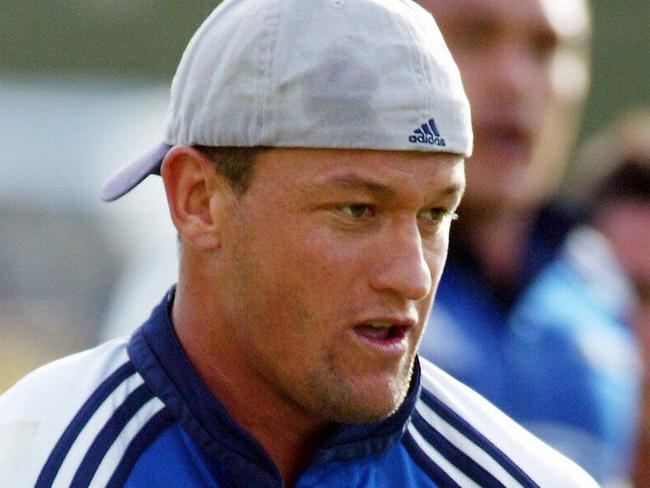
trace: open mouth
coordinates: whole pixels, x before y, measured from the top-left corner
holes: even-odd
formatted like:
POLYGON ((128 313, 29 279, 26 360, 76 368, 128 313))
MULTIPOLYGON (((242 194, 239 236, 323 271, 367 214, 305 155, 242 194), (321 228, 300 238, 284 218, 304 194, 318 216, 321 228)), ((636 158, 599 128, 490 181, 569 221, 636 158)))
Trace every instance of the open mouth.
POLYGON ((481 135, 476 137, 494 153, 500 154, 502 158, 518 160, 528 158, 530 154, 530 140, 529 133, 523 126, 515 124, 488 124, 475 132, 481 135))
POLYGON ((526 132, 521 128, 517 126, 511 125, 507 125, 503 126, 499 126, 494 128, 492 132, 492 137, 498 141, 504 143, 523 145, 528 143, 528 138, 526 132))
POLYGON ((372 321, 355 327, 356 332, 365 338, 374 341, 379 341, 383 342, 387 341, 391 342, 395 342, 399 341, 405 337, 408 327, 383 321, 372 321))

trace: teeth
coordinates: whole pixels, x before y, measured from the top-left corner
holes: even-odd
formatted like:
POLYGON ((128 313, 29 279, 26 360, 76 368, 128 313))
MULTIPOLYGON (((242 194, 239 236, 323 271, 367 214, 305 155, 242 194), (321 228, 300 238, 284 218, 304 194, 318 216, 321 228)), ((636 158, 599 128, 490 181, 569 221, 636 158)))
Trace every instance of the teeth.
POLYGON ((382 321, 373 321, 368 324, 374 329, 389 328, 393 326, 390 322, 382 321))

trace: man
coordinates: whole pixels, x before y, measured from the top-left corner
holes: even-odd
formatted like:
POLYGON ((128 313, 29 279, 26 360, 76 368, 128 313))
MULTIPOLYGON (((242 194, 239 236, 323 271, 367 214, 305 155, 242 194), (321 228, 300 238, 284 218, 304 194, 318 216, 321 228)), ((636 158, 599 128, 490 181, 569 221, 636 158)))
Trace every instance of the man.
POLYGON ((172 219, 181 237, 179 282, 130 340, 118 340, 47 366, 17 384, 0 401, 0 484, 4 486, 217 486, 240 487, 319 486, 338 487, 453 486, 596 486, 584 472, 515 424, 480 397, 415 354, 445 259, 449 226, 464 189, 463 158, 471 152, 469 108, 457 70, 431 17, 415 3, 401 0, 225 0, 191 39, 174 79, 164 144, 115 175, 105 187, 104 199, 118 198, 160 167, 172 219))
MULTIPOLYGON (((596 320, 607 320, 609 330, 618 329, 616 347, 612 344, 607 368, 599 355, 587 354, 583 340, 572 329, 559 327, 548 319, 558 307, 532 307, 526 296, 530 286, 555 257, 575 220, 547 201, 556 188, 576 126, 576 114, 584 96, 587 80, 589 23, 588 8, 583 0, 560 2, 549 0, 462 0, 456 2, 420 1, 434 15, 460 68, 471 106, 476 148, 467 163, 467 188, 452 235, 449 259, 420 353, 495 403, 548 442, 570 454, 601 481, 627 476, 626 455, 633 444, 635 409, 635 353, 632 340, 618 320, 596 307, 567 309, 576 322, 592 326, 593 337, 597 336, 596 320), (549 334, 536 334, 527 326, 534 320, 547 320, 549 334)), ((606 293, 608 280, 600 281, 601 292, 606 293)), ((563 296, 564 290, 556 289, 555 297, 563 296)))
MULTIPOLYGON (((607 413, 606 417, 617 420, 611 428, 617 432, 624 432, 620 424, 635 428, 638 439, 634 456, 629 448, 623 454, 629 459, 634 458, 634 473, 633 486, 644 487, 650 485, 650 383, 648 375, 650 368, 650 112, 647 108, 628 112, 619 116, 590 139, 578 153, 577 161, 569 174, 567 187, 571 189, 564 197, 572 206, 581 208, 584 219, 580 231, 583 249, 591 242, 580 270, 582 279, 598 280, 600 275, 591 276, 589 262, 600 260, 611 263, 620 270, 617 281, 615 271, 605 278, 610 285, 607 293, 598 297, 599 306, 613 308, 612 313, 624 318, 628 327, 624 330, 610 329, 603 346, 601 355, 613 375, 622 370, 612 363, 619 355, 613 353, 618 342, 611 332, 628 335, 635 333, 641 349, 644 373, 638 424, 621 417, 620 413, 624 408, 619 405, 615 412, 607 413)), ((550 275, 536 287, 542 290, 544 284, 560 276, 568 284, 569 266, 556 266, 554 275, 550 275)), ((557 312, 569 326, 580 327, 571 320, 566 306, 562 312, 557 312)), ((627 397, 610 390, 607 394, 618 394, 620 402, 627 397)), ((590 327, 584 334, 593 339, 593 332, 590 327)), ((611 401, 612 409, 617 406, 611 401)))

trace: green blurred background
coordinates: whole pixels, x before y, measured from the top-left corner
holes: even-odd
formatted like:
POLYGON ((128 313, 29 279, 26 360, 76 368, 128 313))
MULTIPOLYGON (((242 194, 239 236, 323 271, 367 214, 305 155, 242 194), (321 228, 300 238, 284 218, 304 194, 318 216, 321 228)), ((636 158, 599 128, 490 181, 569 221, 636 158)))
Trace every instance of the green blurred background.
MULTIPOLYGON (((217 4, 213 1, 187 0, 183 2, 164 0, 75 0, 43 2, 13 1, 0 1, 0 65, 4 74, 11 73, 22 75, 88 75, 166 81, 170 79, 186 42, 200 22, 217 4)), ((581 133, 581 139, 604 125, 622 111, 631 107, 650 104, 650 2, 646 0, 595 0, 592 4, 595 23, 591 94, 587 105, 581 133)))
MULTIPOLYGON (((169 84, 186 43, 217 2, 193 0, 80 0, 52 1, 0 0, 0 170, 0 392, 39 364, 129 332, 144 320, 152 307, 176 279, 176 237, 166 212, 159 178, 151 178, 124 199, 107 206, 97 198, 105 176, 159 141, 169 84)), ((597 0, 593 2, 594 32, 592 83, 579 138, 583 140, 627 109, 639 106, 650 106, 650 0, 597 0)))

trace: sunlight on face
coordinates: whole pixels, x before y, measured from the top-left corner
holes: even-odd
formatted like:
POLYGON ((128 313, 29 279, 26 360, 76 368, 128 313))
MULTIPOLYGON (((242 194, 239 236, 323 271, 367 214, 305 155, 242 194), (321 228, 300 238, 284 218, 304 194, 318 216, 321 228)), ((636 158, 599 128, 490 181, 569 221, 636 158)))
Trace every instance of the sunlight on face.
POLYGON ((224 294, 223 316, 232 331, 232 345, 249 373, 244 377, 273 393, 279 401, 304 414, 336 422, 367 422, 388 416, 401 404, 409 387, 415 352, 446 257, 450 224, 464 188, 463 158, 444 154, 352 150, 274 149, 259 156, 252 184, 235 209, 224 238, 223 252, 232 264, 219 279, 230 284, 224 294))

